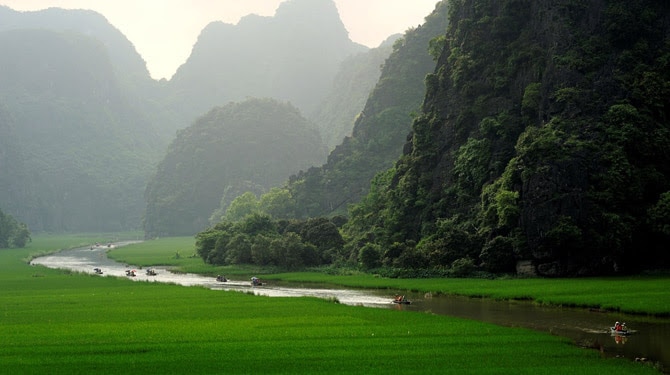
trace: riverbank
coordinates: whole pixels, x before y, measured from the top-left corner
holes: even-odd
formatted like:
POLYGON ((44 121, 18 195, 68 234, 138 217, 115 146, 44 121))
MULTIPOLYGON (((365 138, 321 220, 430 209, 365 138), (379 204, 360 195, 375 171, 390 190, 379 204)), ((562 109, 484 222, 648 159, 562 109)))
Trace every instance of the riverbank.
POLYGON ((144 266, 170 265, 181 271, 208 275, 225 274, 231 276, 235 275, 246 278, 255 274, 269 280, 281 280, 291 282, 308 282, 346 286, 346 287, 402 290, 418 292, 512 300, 531 300, 537 303, 556 306, 578 307, 643 315, 666 317, 670 315, 670 276, 646 276, 599 278, 553 279, 512 278, 498 279, 460 279, 456 278, 412 279, 393 279, 377 277, 371 274, 355 273, 348 275, 332 275, 315 272, 267 273, 260 269, 252 269, 241 267, 217 267, 206 264, 198 257, 193 257, 194 238, 180 237, 149 241, 114 250, 107 255, 118 261, 144 266))
POLYGON ((133 282, 126 279, 68 272, 29 265, 24 260, 33 253, 50 251, 33 247, 19 250, 0 250, 0 301, 3 317, 0 333, 5 344, 0 349, 0 365, 6 373, 116 373, 146 370, 169 373, 331 373, 365 374, 388 373, 389 369, 405 373, 428 374, 470 373, 583 374, 601 373, 618 374, 658 374, 654 364, 603 358, 598 351, 579 348, 558 337, 525 329, 509 328, 463 319, 382 309, 371 309, 339 304, 316 298, 264 298, 247 294, 147 282, 133 282))

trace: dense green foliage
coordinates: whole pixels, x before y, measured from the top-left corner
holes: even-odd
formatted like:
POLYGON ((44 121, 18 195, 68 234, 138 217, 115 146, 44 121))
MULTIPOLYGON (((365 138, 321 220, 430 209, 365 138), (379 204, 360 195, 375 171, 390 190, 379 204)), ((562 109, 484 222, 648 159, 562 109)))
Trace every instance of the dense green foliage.
POLYGON ((26 224, 18 222, 17 220, 10 215, 6 214, 0 209, 0 249, 5 248, 23 248, 27 243, 31 241, 31 234, 26 224))
POLYGON ((215 108, 200 118, 191 126, 179 132, 147 187, 146 194, 147 207, 144 225, 147 237, 178 235, 192 235, 206 228, 215 209, 224 213, 234 197, 248 190, 260 194, 281 183, 285 176, 321 162, 326 153, 319 136, 313 125, 303 118, 297 109, 288 103, 280 103, 271 99, 249 99, 243 102, 215 108))
POLYGON ((248 264, 263 266, 276 266, 282 269, 299 269, 305 267, 323 265, 341 261, 343 241, 336 223, 326 218, 316 218, 303 221, 293 220, 284 220, 276 221, 267 215, 254 212, 235 222, 224 220, 212 227, 196 235, 196 252, 207 263, 215 265, 248 264))
POLYGON ((367 198, 351 210, 351 223, 346 229, 350 252, 359 253, 372 243, 384 250, 377 261, 409 268, 445 268, 469 265, 495 272, 514 272, 517 260, 530 260, 535 272, 549 276, 607 274, 668 266, 665 245, 668 240, 667 193, 670 189, 670 156, 666 151, 670 141, 670 70, 669 7, 656 1, 559 2, 454 0, 450 2, 449 28, 435 74, 428 77, 424 112, 414 121, 410 142, 395 169, 380 177, 367 198))

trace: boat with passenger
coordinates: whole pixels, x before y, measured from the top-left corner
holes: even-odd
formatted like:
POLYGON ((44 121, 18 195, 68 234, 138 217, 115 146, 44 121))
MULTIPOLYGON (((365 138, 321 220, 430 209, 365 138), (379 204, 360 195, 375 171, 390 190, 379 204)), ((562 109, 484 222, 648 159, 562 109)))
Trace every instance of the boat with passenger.
POLYGON ((617 321, 614 326, 610 327, 610 334, 612 335, 625 336, 629 334, 629 332, 626 326, 626 323, 621 323, 617 321))
POLYGON ((407 300, 405 296, 403 295, 396 295, 396 296, 393 301, 393 303, 398 304, 411 304, 411 301, 407 300))

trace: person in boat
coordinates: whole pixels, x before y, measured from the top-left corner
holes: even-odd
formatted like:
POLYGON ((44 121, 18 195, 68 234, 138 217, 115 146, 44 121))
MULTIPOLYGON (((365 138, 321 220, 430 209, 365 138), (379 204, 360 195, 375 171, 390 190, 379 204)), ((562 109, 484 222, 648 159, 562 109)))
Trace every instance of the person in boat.
POLYGON ((404 302, 405 300, 405 296, 403 295, 396 295, 395 301, 398 302, 404 302))
POLYGON ((618 332, 620 332, 624 330, 624 326, 618 321, 617 321, 614 326, 614 330, 618 332))

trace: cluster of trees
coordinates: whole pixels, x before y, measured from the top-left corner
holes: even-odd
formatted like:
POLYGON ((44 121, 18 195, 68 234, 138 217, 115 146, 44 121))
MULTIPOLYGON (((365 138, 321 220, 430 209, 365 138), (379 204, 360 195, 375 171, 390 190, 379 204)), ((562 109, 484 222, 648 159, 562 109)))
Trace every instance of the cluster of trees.
POLYGON ((26 224, 19 222, 10 215, 4 213, 0 209, 0 248, 23 248, 27 243, 31 241, 31 234, 26 224))
POLYGON ((302 221, 298 220, 274 220, 267 214, 253 213, 236 222, 224 219, 212 227, 196 235, 196 252, 208 263, 218 265, 241 264, 253 264, 263 266, 275 266, 289 270, 334 263, 343 259, 343 248, 344 242, 340 234, 338 224, 341 225, 342 221, 337 219, 315 218, 302 221))

